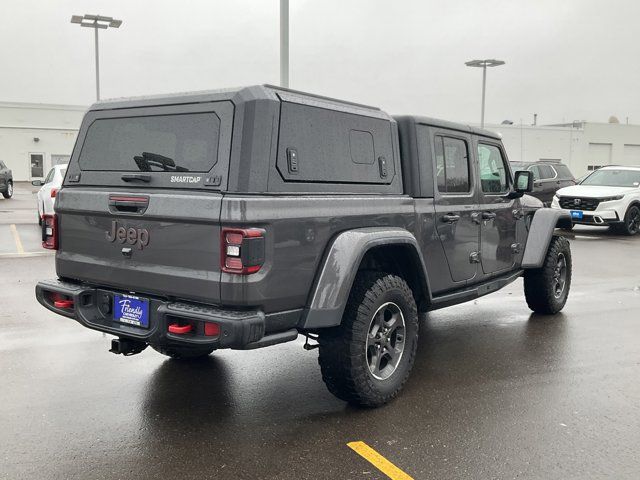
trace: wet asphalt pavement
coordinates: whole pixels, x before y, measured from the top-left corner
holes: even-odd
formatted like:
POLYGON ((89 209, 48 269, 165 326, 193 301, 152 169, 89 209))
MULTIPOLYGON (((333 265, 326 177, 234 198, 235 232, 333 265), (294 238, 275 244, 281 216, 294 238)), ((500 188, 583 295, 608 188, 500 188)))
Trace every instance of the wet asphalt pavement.
MULTIPOLYGON (((301 340, 256 351, 219 351, 205 361, 182 363, 169 360, 150 349, 130 358, 108 353, 110 338, 45 310, 33 298, 36 280, 55 277, 52 257, 0 256, 0 373, 0 479, 207 479, 374 479, 387 478, 346 446, 348 441, 363 440, 415 479, 500 478, 578 479, 593 478, 640 479, 640 238, 619 237, 598 229, 578 228, 571 244, 574 256, 574 282, 565 312, 553 317, 532 316, 525 303, 520 280, 499 292, 470 303, 431 313, 421 322, 420 343, 414 371, 403 393, 386 407, 375 410, 357 410, 332 397, 323 385, 317 363, 317 350, 304 352, 301 340)), ((18 212, 27 221, 30 214, 18 212)))

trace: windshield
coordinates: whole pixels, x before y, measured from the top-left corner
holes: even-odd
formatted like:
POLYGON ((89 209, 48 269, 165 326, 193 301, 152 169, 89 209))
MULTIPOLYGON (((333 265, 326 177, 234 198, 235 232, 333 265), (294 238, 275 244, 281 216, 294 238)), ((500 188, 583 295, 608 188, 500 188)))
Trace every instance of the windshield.
POLYGON ((216 164, 220 120, 214 113, 196 113, 192 114, 181 114, 99 119, 93 122, 89 128, 80 154, 79 163, 82 170, 107 171, 136 171, 207 172, 216 164))
POLYGON ((594 172, 580 183, 583 185, 608 186, 619 187, 636 187, 640 186, 640 170, 628 170, 602 169, 594 172))

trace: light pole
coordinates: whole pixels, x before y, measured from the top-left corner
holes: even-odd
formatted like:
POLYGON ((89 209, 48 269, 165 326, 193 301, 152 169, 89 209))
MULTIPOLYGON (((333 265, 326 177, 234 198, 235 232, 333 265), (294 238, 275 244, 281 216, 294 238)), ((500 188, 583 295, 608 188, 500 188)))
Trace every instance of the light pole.
POLYGON ((93 28, 94 30, 95 46, 95 61, 96 83, 96 99, 100 101, 99 61, 98 29, 118 28, 122 25, 122 20, 118 20, 111 17, 107 17, 98 15, 90 15, 86 14, 83 16, 73 15, 71 19, 71 23, 78 24, 82 27, 93 28))
POLYGON ((280 86, 287 88, 289 87, 289 0, 280 0, 280 86))
POLYGON ((481 128, 484 128, 485 101, 486 81, 486 71, 487 67, 495 67, 506 64, 503 60, 489 59, 485 59, 483 60, 474 60, 466 62, 465 61, 465 65, 471 67, 479 67, 483 68, 482 93, 481 120, 481 128))

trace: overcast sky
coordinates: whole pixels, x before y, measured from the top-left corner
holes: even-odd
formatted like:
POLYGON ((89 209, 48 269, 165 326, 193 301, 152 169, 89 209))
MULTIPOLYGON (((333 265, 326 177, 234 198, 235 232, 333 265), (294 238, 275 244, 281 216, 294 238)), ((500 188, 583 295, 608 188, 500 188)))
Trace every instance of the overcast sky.
MULTIPOLYGON (((468 122, 479 122, 482 70, 465 67, 464 61, 476 58, 499 58, 507 65, 488 70, 486 122, 495 124, 505 119, 531 124, 534 111, 542 124, 575 120, 604 121, 616 114, 621 122, 640 123, 640 1, 633 0, 291 0, 291 88, 377 105, 392 113, 410 113, 468 122)), ((95 96, 93 31, 68 23, 72 14, 95 13, 124 19, 120 30, 100 31, 102 98, 219 88, 279 81, 279 0, 108 0, 2 0, 0 23, 0 100, 89 105, 95 96)))

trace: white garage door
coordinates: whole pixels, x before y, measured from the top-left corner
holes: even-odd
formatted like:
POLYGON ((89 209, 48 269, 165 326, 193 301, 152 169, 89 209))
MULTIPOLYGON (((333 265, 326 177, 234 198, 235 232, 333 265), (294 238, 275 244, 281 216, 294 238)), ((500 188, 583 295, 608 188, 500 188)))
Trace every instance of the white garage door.
POLYGON ((66 164, 69 162, 70 156, 68 155, 58 155, 52 154, 51 157, 51 165, 52 167, 56 165, 62 164, 66 164))
POLYGON ((624 147, 624 157, 623 155, 625 165, 640 165, 640 145, 630 144, 625 144, 624 147))
POLYGON ((599 167, 611 164, 611 158, 612 144, 608 143, 589 143, 588 148, 588 161, 589 171, 599 167))

